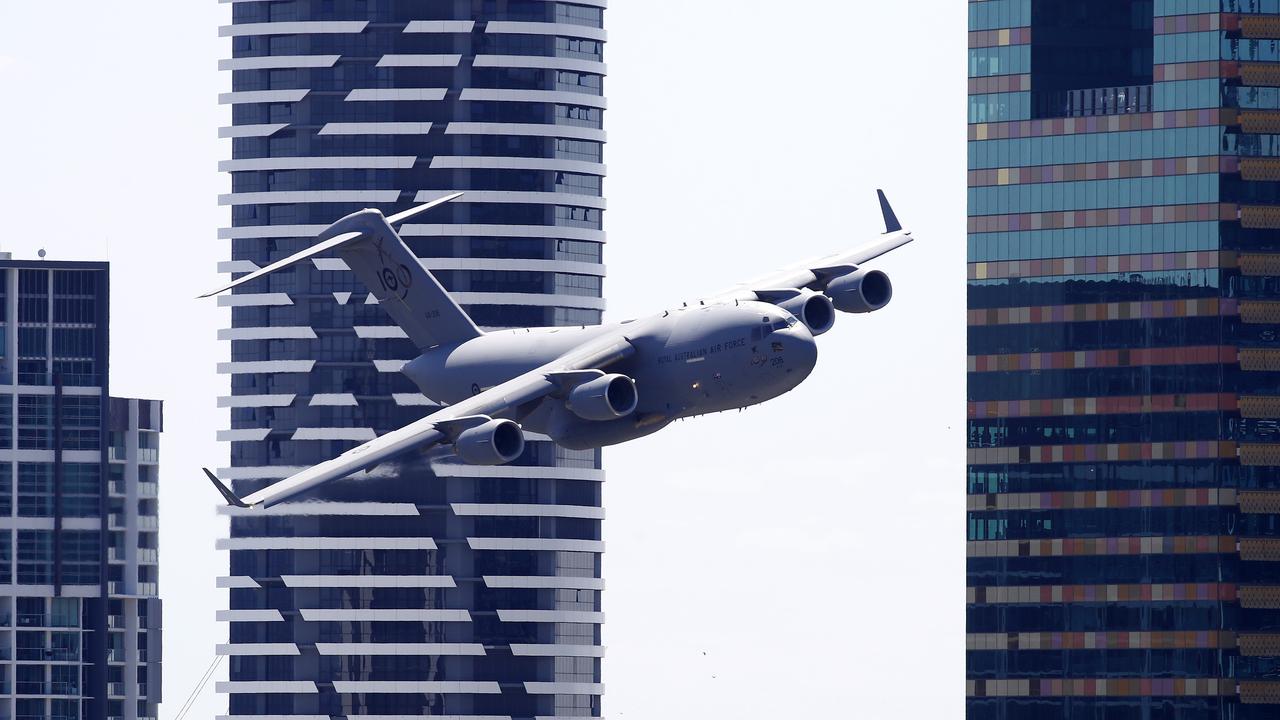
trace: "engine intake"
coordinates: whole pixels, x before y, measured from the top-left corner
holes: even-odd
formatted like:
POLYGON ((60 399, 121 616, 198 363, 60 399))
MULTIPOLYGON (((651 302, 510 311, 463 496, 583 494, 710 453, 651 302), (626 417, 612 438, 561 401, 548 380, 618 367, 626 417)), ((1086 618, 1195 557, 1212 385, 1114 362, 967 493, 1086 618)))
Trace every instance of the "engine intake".
POLYGON ((495 419, 460 433, 454 443, 456 454, 468 464, 488 466, 505 464, 519 457, 523 452, 525 443, 522 431, 519 425, 511 420, 495 419))
POLYGON ((833 327, 835 320, 835 308, 832 300, 823 294, 814 292, 805 292, 787 301, 780 303, 779 307, 789 312, 802 322, 814 337, 824 334, 833 327))
POLYGON ((573 388, 565 398, 565 406, 578 417, 594 421, 608 421, 628 415, 634 411, 638 403, 638 394, 633 380, 625 375, 617 374, 609 374, 594 379, 573 388))
POLYGON ((859 270, 847 275, 837 277, 828 284, 825 293, 832 301, 835 308, 847 313, 862 313, 876 311, 887 305, 892 297, 892 286, 888 276, 884 272, 876 270, 859 270))

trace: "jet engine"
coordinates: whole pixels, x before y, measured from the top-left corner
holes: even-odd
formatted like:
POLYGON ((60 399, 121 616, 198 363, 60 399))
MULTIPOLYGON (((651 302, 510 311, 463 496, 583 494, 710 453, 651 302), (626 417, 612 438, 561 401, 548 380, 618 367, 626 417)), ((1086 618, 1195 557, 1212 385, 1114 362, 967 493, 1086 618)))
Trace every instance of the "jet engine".
POLYGON ((466 462, 473 465, 502 465, 518 458, 523 452, 525 442, 520 426, 511 420, 501 419, 494 419, 460 433, 454 443, 457 455, 466 462))
POLYGON ((859 270, 836 278, 827 285, 825 292, 832 301, 835 308, 847 313, 862 313, 876 311, 887 305, 892 297, 892 288, 889 278, 884 272, 876 270, 859 270))
POLYGON ((625 375, 617 374, 607 374, 576 386, 568 394, 565 400, 565 407, 582 419, 597 421, 613 420, 627 415, 634 411, 638 403, 638 394, 633 380, 625 375))
POLYGON ((822 335, 833 327, 835 320, 835 308, 831 299, 820 293, 805 291, 791 299, 779 304, 781 308, 788 311, 804 324, 814 337, 822 335))

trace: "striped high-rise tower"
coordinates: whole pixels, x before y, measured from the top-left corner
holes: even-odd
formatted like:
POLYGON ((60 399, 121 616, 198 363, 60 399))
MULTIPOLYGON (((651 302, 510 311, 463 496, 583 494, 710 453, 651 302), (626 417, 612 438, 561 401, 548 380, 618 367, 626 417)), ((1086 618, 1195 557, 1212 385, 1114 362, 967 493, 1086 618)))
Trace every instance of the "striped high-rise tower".
MULTIPOLYGON (((234 120, 222 133, 230 139, 231 225, 219 234, 230 246, 223 273, 246 273, 309 245, 325 224, 367 206, 391 213, 460 189, 467 195, 404 226, 405 240, 482 327, 588 325, 600 322, 602 281, 604 0, 445 0, 419 3, 345 0, 229 1, 233 21, 221 30, 230 41, 232 91, 220 97, 234 120)), ((229 589, 228 628, 229 682, 220 685, 233 718, 387 718, 436 715, 454 718, 559 718, 600 716, 601 479, 599 453, 567 451, 533 436, 524 456, 508 467, 470 467, 443 459, 385 466, 266 513, 230 512, 229 571, 219 584, 229 589)), ((339 259, 321 259, 246 286, 221 301, 231 308, 231 326, 219 333, 231 346, 231 361, 219 369, 231 377, 230 427, 218 436, 231 444, 231 467, 222 471, 242 494, 425 415, 432 407, 396 370, 416 352, 339 259)))

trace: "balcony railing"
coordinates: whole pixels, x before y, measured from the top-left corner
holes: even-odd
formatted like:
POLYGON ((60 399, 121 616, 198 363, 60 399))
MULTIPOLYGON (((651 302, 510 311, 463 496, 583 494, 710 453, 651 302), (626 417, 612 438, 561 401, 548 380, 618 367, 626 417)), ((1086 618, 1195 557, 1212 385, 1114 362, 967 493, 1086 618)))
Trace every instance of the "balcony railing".
POLYGON ((148 498, 154 498, 158 496, 158 483, 152 482, 139 482, 137 485, 139 497, 148 498))
POLYGON ((140 563, 154 564, 158 563, 158 549, 152 548, 137 548, 137 558, 140 563))
POLYGON ((1041 118, 1091 117, 1152 112, 1152 85, 1147 85, 1124 86, 1039 92, 1033 94, 1033 117, 1041 118))

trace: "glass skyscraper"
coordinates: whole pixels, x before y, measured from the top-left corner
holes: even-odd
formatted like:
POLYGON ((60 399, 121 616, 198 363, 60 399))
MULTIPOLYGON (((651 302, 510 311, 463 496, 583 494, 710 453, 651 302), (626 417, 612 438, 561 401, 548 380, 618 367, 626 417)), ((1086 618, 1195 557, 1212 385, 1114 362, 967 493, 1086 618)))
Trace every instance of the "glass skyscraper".
MULTIPOLYGON (((231 74, 232 90, 220 98, 234 120, 223 132, 233 151, 221 168, 231 175, 231 225, 219 234, 230 246, 223 273, 247 273, 310 245, 327 224, 366 206, 392 213, 461 189, 464 198, 416 218, 402 229, 407 243, 482 327, 578 325, 600 322, 602 281, 604 0, 456 0, 414 3, 383 0, 231 1, 232 23, 222 28, 232 53, 220 66, 231 74)), ((567 451, 533 436, 524 456, 508 467, 468 467, 439 454, 380 467, 265 512, 230 510, 229 565, 230 607, 219 614, 228 624, 229 681, 219 686, 233 718, 559 718, 600 716, 601 480, 598 452, 567 451)), ((221 472, 241 495, 426 415, 434 408, 397 370, 417 352, 339 259, 318 259, 238 289, 221 301, 231 308, 231 324, 219 336, 230 343, 229 427, 218 436, 231 444, 231 466, 221 472)))
POLYGON ((72 720, 155 720, 160 699, 161 606, 158 596, 157 472, 161 403, 108 397, 109 276, 107 263, 19 261, 0 253, 0 718, 72 720))
POLYGON ((1280 716, 1280 256, 1280 3, 1270 0, 982 0, 969 3, 968 250, 968 486, 967 711, 970 718, 1274 718, 1280 716))

